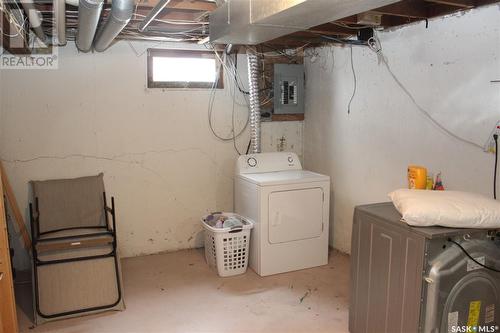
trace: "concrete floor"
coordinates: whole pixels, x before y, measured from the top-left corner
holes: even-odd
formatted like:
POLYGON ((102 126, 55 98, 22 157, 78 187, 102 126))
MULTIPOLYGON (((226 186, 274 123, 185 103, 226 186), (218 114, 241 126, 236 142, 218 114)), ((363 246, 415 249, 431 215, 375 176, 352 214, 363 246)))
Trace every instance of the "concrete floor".
POLYGON ((126 310, 122 312, 111 312, 43 324, 35 328, 27 314, 30 310, 28 296, 29 286, 25 285, 18 293, 18 297, 25 298, 19 304, 18 314, 21 332, 82 333, 120 332, 118 333, 204 332, 347 332, 348 306, 349 257, 334 251, 330 253, 329 264, 325 266, 262 278, 249 269, 246 274, 234 277, 220 278, 205 264, 203 248, 150 256, 124 259, 122 264, 126 310))

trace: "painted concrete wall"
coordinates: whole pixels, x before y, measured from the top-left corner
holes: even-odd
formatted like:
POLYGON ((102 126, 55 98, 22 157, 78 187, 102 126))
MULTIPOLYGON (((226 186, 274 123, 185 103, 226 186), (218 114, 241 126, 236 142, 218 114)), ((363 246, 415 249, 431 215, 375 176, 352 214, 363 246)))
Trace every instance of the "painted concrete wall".
MULTIPOLYGON (((406 169, 408 164, 422 164, 432 172, 442 172, 445 186, 450 189, 492 194, 493 156, 449 136, 425 119, 398 86, 383 65, 378 65, 376 55, 365 47, 353 47, 353 55, 358 84, 350 115, 346 111, 353 89, 353 76, 351 68, 349 47, 330 47, 313 50, 306 61, 306 109, 304 150, 306 167, 332 176, 331 215, 331 244, 342 251, 349 252, 354 205, 387 201, 387 193, 398 188, 406 187, 406 169)), ((497 5, 469 11, 465 14, 430 21, 428 30, 423 23, 388 32, 379 33, 384 52, 394 73, 413 95, 418 103, 432 114, 435 119, 459 136, 483 145, 500 116, 500 84, 489 82, 500 78, 500 11, 497 5)))
MULTIPOLYGON (((28 180, 74 177, 104 172, 107 192, 117 199, 119 250, 126 257, 200 246, 202 244, 200 218, 205 213, 216 210, 231 211, 233 206, 233 176, 236 153, 231 142, 221 142, 212 135, 208 126, 207 110, 210 90, 163 90, 146 88, 146 56, 144 52, 148 46, 166 47, 135 42, 133 50, 128 43, 119 42, 103 54, 79 54, 73 45, 59 49, 59 69, 54 71, 1 71, 0 153, 22 209, 26 210, 29 195, 28 180)), ((286 137, 286 149, 294 151, 302 156, 302 122, 262 124, 263 151, 275 151, 281 136, 286 137)), ((214 107, 215 130, 221 135, 229 136, 231 132, 231 112, 232 104, 230 79, 226 78, 226 89, 217 92, 214 107)), ((238 96, 235 109, 237 129, 242 127, 247 113, 242 96, 238 96)), ((240 151, 245 152, 249 137, 247 131, 236 141, 240 151)), ((246 86, 246 61, 241 58, 242 79, 246 86)), ((27 261, 18 258, 18 266, 26 266, 27 261)))

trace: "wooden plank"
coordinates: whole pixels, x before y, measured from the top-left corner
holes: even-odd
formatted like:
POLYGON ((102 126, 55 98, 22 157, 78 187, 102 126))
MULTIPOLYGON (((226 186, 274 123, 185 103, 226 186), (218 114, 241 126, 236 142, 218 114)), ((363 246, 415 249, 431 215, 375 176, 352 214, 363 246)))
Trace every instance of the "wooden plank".
MULTIPOLYGON (((399 16, 383 15, 382 18, 381 26, 384 27, 392 27, 399 26, 403 25, 422 20, 422 18, 416 18, 408 16, 399 16)), ((347 17, 334 21, 337 22, 345 24, 357 24, 357 15, 347 17)))
POLYGON ((475 2, 471 0, 423 0, 426 2, 434 3, 438 4, 451 6, 456 7, 469 9, 470 8, 474 8, 475 6, 475 2))
POLYGON ((351 15, 351 16, 340 19, 335 21, 336 22, 346 24, 357 24, 357 15, 351 15))
POLYGON ((334 37, 343 38, 354 35, 356 34, 340 34, 329 31, 325 31, 313 30, 311 31, 301 31, 288 35, 289 36, 293 38, 294 37, 318 38, 322 36, 321 35, 334 37))
MULTIPOLYGON (((169 10, 159 14, 155 19, 164 20, 175 20, 194 21, 198 20, 200 16, 206 12, 197 11, 181 10, 169 10)), ((146 16, 151 11, 147 8, 138 8, 136 13, 142 15, 146 16)), ((142 20, 142 17, 136 17, 136 20, 142 20)))
POLYGON ((427 18, 427 11, 424 3, 420 2, 408 1, 402 1, 393 4, 370 10, 370 12, 373 12, 386 15, 406 17, 417 18, 427 18))
MULTIPOLYGON (((166 8, 186 10, 203 11, 214 11, 217 7, 215 3, 201 0, 171 0, 170 4, 167 4, 166 8)), ((157 5, 160 0, 136 0, 136 3, 138 3, 139 7, 147 7, 151 8, 157 5)))
POLYGON ((466 2, 461 3, 464 6, 458 6, 458 1, 462 0, 452 0, 455 5, 438 3, 439 0, 434 0, 429 2, 428 13, 428 17, 430 18, 442 16, 456 13, 462 11, 471 9, 480 6, 492 4, 500 2, 497 0, 478 0, 474 1, 472 7, 468 7, 466 2))
POLYGON ((0 162, 0 169, 1 179, 4 186, 3 190, 10 206, 15 220, 23 239, 24 246, 28 252, 31 250, 31 242, 30 237, 27 231, 22 214, 20 210, 12 188, 6 174, 5 170, 1 161, 0 162))
POLYGON ((428 8, 428 17, 431 18, 447 15, 449 15, 458 12, 462 10, 466 10, 466 8, 462 8, 454 7, 447 5, 440 4, 436 3, 432 3, 428 8))
MULTIPOLYGON (((5 208, 3 196, 0 199, 0 301, 0 332, 9 333, 18 333, 18 326, 13 281, 11 266, 10 253, 5 216, 5 208)), ((2 191, 2 182, 0 177, 0 191, 2 191)))
POLYGON ((476 0, 475 3, 475 7, 479 7, 481 6, 488 5, 496 3, 500 3, 500 1, 498 0, 476 0))
POLYGON ((350 36, 358 34, 356 29, 352 29, 340 26, 333 23, 326 23, 328 24, 323 24, 307 30, 311 32, 316 33, 327 35, 335 35, 350 36))
POLYGON ((272 117, 272 121, 303 121, 304 119, 304 114, 273 114, 272 117))
POLYGON ((298 32, 292 34, 274 39, 263 44, 279 46, 280 48, 284 48, 289 47, 293 48, 305 46, 310 46, 313 44, 319 44, 328 42, 328 40, 317 35, 315 36, 309 33, 305 32, 298 32))

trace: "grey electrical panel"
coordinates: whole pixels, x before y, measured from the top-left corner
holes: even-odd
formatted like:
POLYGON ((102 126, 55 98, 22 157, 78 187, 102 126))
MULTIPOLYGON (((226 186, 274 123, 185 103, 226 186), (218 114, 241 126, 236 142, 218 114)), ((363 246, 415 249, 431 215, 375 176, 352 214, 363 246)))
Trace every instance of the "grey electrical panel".
POLYGON ((300 64, 274 64, 274 114, 300 114, 304 113, 304 66, 300 64))

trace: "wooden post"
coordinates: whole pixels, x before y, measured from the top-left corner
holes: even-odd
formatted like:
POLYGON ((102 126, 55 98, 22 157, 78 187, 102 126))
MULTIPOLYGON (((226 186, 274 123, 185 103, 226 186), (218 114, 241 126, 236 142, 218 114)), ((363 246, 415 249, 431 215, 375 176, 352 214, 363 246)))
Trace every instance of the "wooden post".
POLYGON ((24 246, 28 252, 31 251, 31 240, 25 225, 24 220, 13 191, 6 174, 2 163, 0 160, 0 170, 1 178, 3 185, 3 192, 4 192, 13 214, 13 215, 22 237, 24 246))
MULTIPOLYGON (((0 301, 0 333, 18 333, 18 327, 15 301, 11 265, 6 223, 5 218, 4 202, 3 197, 0 197, 0 301)), ((2 182, 0 178, 0 192, 2 188, 2 182)))

